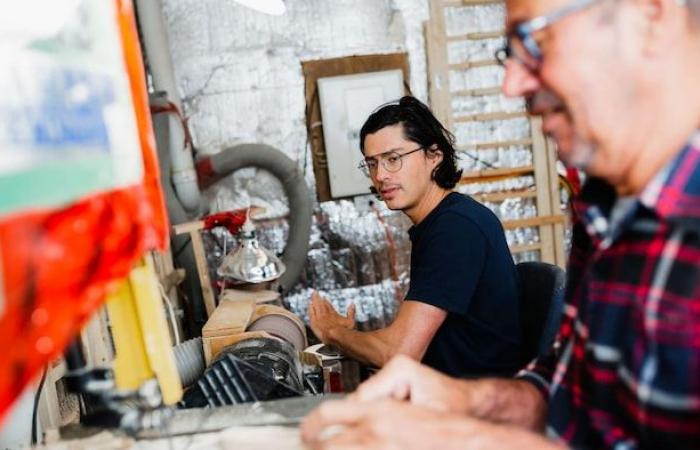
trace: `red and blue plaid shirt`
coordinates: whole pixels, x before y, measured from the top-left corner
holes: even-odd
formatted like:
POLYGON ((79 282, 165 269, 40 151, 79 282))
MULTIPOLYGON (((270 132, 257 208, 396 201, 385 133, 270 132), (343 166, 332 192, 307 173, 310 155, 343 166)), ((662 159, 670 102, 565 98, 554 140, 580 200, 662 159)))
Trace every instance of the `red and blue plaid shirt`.
POLYGON ((547 434, 577 448, 659 448, 700 448, 700 133, 696 133, 679 155, 645 188, 639 197, 619 200, 612 187, 600 180, 589 179, 575 207, 581 220, 575 227, 569 264, 565 311, 557 340, 549 354, 536 360, 517 376, 534 383, 549 399, 547 434))

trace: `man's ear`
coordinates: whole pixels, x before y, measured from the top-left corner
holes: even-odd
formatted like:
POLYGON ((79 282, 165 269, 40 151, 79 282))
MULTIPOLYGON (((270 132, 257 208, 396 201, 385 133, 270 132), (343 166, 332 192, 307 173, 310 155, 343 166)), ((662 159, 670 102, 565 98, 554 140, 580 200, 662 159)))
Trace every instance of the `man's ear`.
POLYGON ((434 160, 438 163, 442 161, 444 156, 443 151, 435 144, 430 147, 426 149, 426 154, 429 159, 434 160))
POLYGON ((672 44, 674 38, 673 36, 683 22, 682 17, 687 14, 687 10, 679 0, 635 0, 634 5, 639 9, 643 23, 640 27, 641 37, 644 46, 644 50, 647 55, 655 55, 667 51, 668 46, 672 44))

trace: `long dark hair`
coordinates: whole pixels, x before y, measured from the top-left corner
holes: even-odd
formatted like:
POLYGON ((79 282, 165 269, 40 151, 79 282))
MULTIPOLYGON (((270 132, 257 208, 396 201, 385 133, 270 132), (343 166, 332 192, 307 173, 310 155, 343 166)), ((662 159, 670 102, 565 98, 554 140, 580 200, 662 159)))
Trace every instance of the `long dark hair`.
POLYGON ((412 96, 404 96, 400 100, 384 105, 370 115, 360 130, 360 148, 364 155, 364 146, 366 135, 374 133, 386 127, 401 124, 405 138, 418 144, 428 152, 433 151, 437 148, 443 155, 443 161, 432 171, 431 178, 442 188, 451 190, 461 178, 462 170, 457 169, 454 145, 455 140, 453 135, 440 123, 427 106, 412 96))

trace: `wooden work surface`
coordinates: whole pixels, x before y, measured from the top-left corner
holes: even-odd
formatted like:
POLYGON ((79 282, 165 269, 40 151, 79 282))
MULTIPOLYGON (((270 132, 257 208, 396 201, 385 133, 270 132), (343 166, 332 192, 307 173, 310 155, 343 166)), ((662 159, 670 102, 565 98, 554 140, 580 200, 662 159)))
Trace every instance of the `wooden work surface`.
POLYGON ((299 432, 296 427, 279 426, 256 426, 252 427, 231 427, 222 431, 192 434, 153 439, 139 440, 105 430, 88 438, 73 440, 63 440, 38 447, 38 449, 61 450, 155 450, 170 449, 207 450, 211 449, 232 450, 264 449, 287 450, 298 450, 305 449, 300 440, 299 432))

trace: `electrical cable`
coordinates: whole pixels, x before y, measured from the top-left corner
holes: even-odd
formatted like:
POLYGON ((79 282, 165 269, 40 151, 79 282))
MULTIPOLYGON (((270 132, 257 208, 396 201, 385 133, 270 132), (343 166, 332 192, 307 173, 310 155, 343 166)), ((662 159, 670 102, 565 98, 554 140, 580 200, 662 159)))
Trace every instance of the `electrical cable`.
POLYGON ((158 287, 163 300, 166 302, 168 314, 170 317, 171 325, 173 332, 175 340, 175 346, 181 342, 179 332, 177 325, 174 309, 172 302, 165 291, 164 288, 160 282, 158 282, 158 287))
POLYGON ((38 406, 39 402, 43 388, 47 375, 48 369, 48 365, 46 365, 36 392, 33 405, 32 419, 31 440, 30 446, 35 446, 38 442, 38 422, 37 424, 38 406))
POLYGON ((491 169, 498 169, 498 167, 488 162, 483 160, 476 156, 472 155, 465 150, 460 150, 456 153, 464 154, 465 155, 474 161, 483 165, 491 169))

